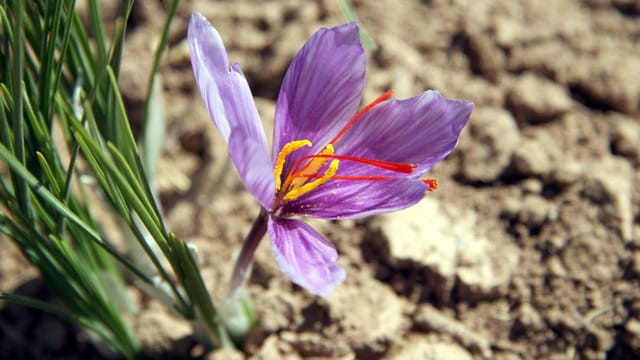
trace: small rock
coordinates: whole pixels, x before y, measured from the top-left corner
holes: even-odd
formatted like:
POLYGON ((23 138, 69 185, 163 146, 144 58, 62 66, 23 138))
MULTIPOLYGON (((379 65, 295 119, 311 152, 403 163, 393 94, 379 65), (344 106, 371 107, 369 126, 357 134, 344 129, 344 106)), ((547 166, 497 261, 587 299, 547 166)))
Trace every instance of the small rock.
MULTIPOLYGON (((491 344, 486 338, 470 329, 462 323, 454 319, 447 316, 429 305, 422 305, 416 312, 414 316, 414 324, 419 328, 425 330, 448 335, 467 348, 479 353, 486 358, 492 358, 491 344)), ((431 357, 422 357, 426 359, 431 357)))
POLYGON ((565 267, 557 256, 552 256, 547 259, 546 263, 546 267, 549 269, 549 273, 557 277, 567 277, 567 271, 565 267))
POLYGON ((345 342, 332 342, 317 332, 282 332, 280 336, 282 340, 290 344, 295 351, 305 359, 313 357, 318 358, 329 358, 334 359, 347 357, 351 352, 345 342))
POLYGON ((530 138, 522 139, 514 152, 511 160, 514 170, 519 174, 523 176, 533 176, 541 177, 546 175, 552 170, 555 156, 554 152, 557 146, 547 133, 538 132, 534 138, 530 138))
POLYGON ((562 188, 568 187, 580 179, 585 170, 584 169, 582 164, 578 162, 565 160, 564 162, 558 163, 554 165, 554 169, 549 173, 549 182, 553 184, 562 188))
POLYGON ((338 323, 343 330, 344 338, 350 347, 358 354, 369 357, 379 356, 386 352, 391 343, 400 339, 399 335, 410 325, 403 313, 405 304, 390 288, 367 276, 363 276, 357 279, 364 283, 359 287, 338 287, 326 298, 331 312, 330 316, 333 322, 338 323), (363 293, 361 289, 368 289, 363 293))
POLYGON ((488 80, 495 83, 498 81, 506 62, 504 54, 491 39, 493 38, 475 26, 467 25, 462 34, 464 41, 465 51, 469 57, 469 61, 472 72, 482 75, 488 80))
POLYGON ((583 97, 583 102, 588 106, 594 108, 604 108, 619 111, 623 113, 632 114, 638 111, 640 106, 640 82, 628 80, 640 78, 640 64, 637 60, 637 54, 623 50, 614 52, 604 49, 599 53, 575 68, 575 77, 572 81, 574 90, 583 97))
POLYGON ((625 339, 626 343, 632 348, 636 349, 640 348, 640 320, 632 318, 626 322, 624 327, 627 332, 625 339))
POLYGON ((640 124, 632 119, 628 118, 621 118, 613 122, 611 136, 611 146, 613 154, 624 156, 633 160, 637 163, 640 163, 640 124))
POLYGON ((517 326, 526 332, 530 330, 536 331, 544 329, 545 325, 543 320, 539 313, 530 303, 524 303, 518 308, 516 320, 516 326, 517 326))
POLYGON ((525 197, 521 205, 520 211, 518 213, 518 221, 526 226, 530 229, 539 229, 546 221, 551 220, 551 221, 557 219, 558 215, 558 210, 556 205, 539 196, 530 195, 525 197))
POLYGON ((498 17, 495 22, 495 31, 496 41, 498 45, 502 47, 509 48, 515 45, 523 40, 522 35, 527 33, 523 25, 516 20, 509 17, 498 17))
POLYGON ((499 244, 484 237, 465 238, 458 244, 459 248, 457 259, 457 297, 470 301, 479 300, 492 297, 504 290, 517 266, 519 255, 517 249, 509 244, 499 244))
POLYGON ((462 137, 459 149, 462 155, 462 176, 469 181, 490 182, 496 180, 508 165, 513 152, 519 144, 519 133, 515 121, 509 112, 499 108, 477 108, 474 112, 468 126, 471 136, 462 137))
MULTIPOLYGON (((584 195, 596 202, 604 205, 609 204, 613 205, 613 209, 605 213, 603 220, 603 224, 618 231, 625 241, 631 241, 633 229, 633 214, 631 201, 632 189, 632 179, 633 173, 631 167, 628 162, 620 158, 613 157, 597 162, 590 163, 590 171, 585 173, 587 177, 584 190, 584 195)), ((607 208, 603 206, 603 212, 607 208)))
POLYGON ((474 358, 472 356, 468 351, 456 344, 437 341, 426 341, 417 337, 408 340, 399 351, 389 357, 390 360, 421 360, 425 359, 436 360, 448 360, 452 359, 461 360, 470 360, 474 358))
POLYGON ((535 124, 549 121, 565 113, 571 109, 572 103, 565 89, 561 86, 544 78, 539 77, 530 73, 526 73, 518 79, 507 95, 507 104, 512 111, 516 119, 521 122, 535 124))
POLYGON ((521 185, 522 189, 525 194, 529 194, 536 195, 541 193, 543 189, 543 184, 540 180, 533 178, 528 178, 523 181, 521 185))
POLYGON ((298 8, 300 20, 304 23, 314 22, 320 18, 320 11, 318 3, 314 2, 310 2, 298 8))
POLYGON ((270 334, 264 341, 254 354, 252 358, 261 359, 278 359, 297 360, 302 358, 295 353, 291 346, 288 342, 281 339, 278 334, 270 334))
POLYGON ((549 310, 544 313, 544 320, 548 327, 559 328, 564 328, 570 331, 577 332, 582 330, 583 325, 575 315, 576 314, 569 314, 557 308, 554 308, 549 310))
POLYGON ((567 243, 568 240, 566 236, 560 235, 555 235, 548 237, 545 241, 548 251, 558 251, 565 247, 567 243))
POLYGON ((223 349, 218 349, 214 351, 207 354, 204 358, 204 360, 242 360, 246 358, 243 353, 237 350, 223 349))

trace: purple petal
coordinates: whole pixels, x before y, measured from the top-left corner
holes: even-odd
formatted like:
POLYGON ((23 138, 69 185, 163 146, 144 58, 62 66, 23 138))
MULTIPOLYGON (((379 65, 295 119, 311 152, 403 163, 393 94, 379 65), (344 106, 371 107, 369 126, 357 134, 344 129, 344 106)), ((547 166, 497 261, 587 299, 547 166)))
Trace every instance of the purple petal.
MULTIPOLYGON (((449 100, 436 91, 427 91, 417 96, 404 100, 390 100, 375 107, 361 118, 335 145, 335 153, 353 156, 402 163, 416 164, 415 177, 420 177, 453 150, 457 144, 460 133, 469 119, 473 107, 472 103, 462 100, 449 100)), ((344 168, 338 173, 367 172, 365 168, 371 166, 350 163, 350 169, 344 168)))
POLYGON ((275 195, 275 184, 270 156, 262 143, 247 133, 245 128, 239 127, 232 129, 229 141, 229 154, 236 167, 243 182, 247 188, 264 208, 269 209, 275 195))
POLYGON ((423 198, 430 187, 418 179, 404 178, 398 178, 389 180, 367 181, 331 180, 316 190, 304 195, 300 198, 285 205, 282 210, 283 215, 297 215, 328 219, 353 219, 400 210, 415 204, 423 198))
POLYGON ((245 184, 263 206, 270 205, 269 192, 274 192, 272 164, 268 156, 266 136, 248 84, 237 62, 230 67, 226 51, 219 34, 201 14, 194 12, 191 17, 188 32, 188 40, 191 53, 191 58, 195 79, 210 115, 223 137, 229 144, 230 155, 245 184), (266 187, 270 185, 271 189, 267 192, 266 187))
POLYGON ((296 214, 322 218, 355 218, 398 210, 412 205, 421 199, 429 187, 420 180, 424 173, 451 152, 457 144, 460 132, 469 119, 473 106, 470 102, 448 100, 435 91, 428 91, 418 96, 405 100, 391 100, 378 105, 360 119, 335 145, 336 154, 401 163, 418 165, 411 175, 380 169, 364 163, 341 160, 336 175, 349 176, 394 176, 400 178, 389 180, 331 180, 314 190, 287 204, 283 210, 283 214, 296 214))
POLYGON ((347 278, 344 270, 336 264, 338 257, 336 249, 310 226, 302 221, 270 217, 268 224, 268 232, 271 239, 272 249, 277 262, 284 273, 295 283, 318 295, 325 296, 332 290, 335 285, 347 278))
POLYGON ((272 156, 275 161, 279 151, 286 143, 294 140, 309 139, 313 144, 312 148, 298 151, 288 156, 284 174, 297 159, 304 154, 321 150, 327 143, 350 119, 358 109, 364 84, 366 61, 365 53, 360 43, 359 30, 355 21, 330 29, 322 28, 309 39, 293 60, 289 67, 282 83, 276 106, 272 156))

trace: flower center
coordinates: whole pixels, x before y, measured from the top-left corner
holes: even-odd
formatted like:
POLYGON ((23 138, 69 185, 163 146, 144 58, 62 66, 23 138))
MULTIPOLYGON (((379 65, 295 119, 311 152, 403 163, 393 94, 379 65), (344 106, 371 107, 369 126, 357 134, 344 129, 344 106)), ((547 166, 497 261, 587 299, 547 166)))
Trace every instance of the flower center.
POLYGON ((339 163, 337 159, 332 160, 323 174, 318 174, 318 171, 328 162, 330 158, 321 156, 329 156, 333 155, 334 149, 332 144, 328 144, 322 151, 312 157, 305 156, 295 163, 285 178, 284 183, 282 181, 282 173, 286 157, 293 152, 303 147, 309 146, 313 145, 308 139, 291 141, 283 147, 278 156, 274 170, 276 192, 279 197, 286 201, 294 200, 323 184, 336 175, 339 163), (308 161, 301 169, 298 169, 303 159, 308 161))
MULTIPOLYGON (((312 146, 312 141, 305 139, 292 141, 284 145, 278 155, 274 168, 276 199, 278 203, 292 201, 324 184, 331 179, 338 180, 369 181, 388 180, 411 174, 418 165, 393 162, 373 159, 336 154, 334 146, 353 125, 367 112, 392 96, 393 91, 387 91, 356 114, 319 153, 302 156, 293 164, 283 178, 284 165, 287 157, 294 152, 302 148, 312 146), (384 175, 353 175, 337 174, 340 161, 350 161, 393 172, 398 174, 384 175)), ((429 185, 428 192, 437 189, 437 181, 433 179, 421 179, 425 184, 429 185)))

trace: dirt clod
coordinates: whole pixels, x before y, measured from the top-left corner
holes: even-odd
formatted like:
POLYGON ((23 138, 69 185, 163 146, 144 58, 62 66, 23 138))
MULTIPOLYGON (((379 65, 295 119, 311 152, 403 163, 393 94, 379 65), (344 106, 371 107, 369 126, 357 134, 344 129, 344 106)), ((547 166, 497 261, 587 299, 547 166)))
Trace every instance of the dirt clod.
POLYGON ((474 110, 473 120, 466 131, 470 136, 462 139, 459 149, 463 159, 462 174, 465 180, 476 182, 491 182, 496 180, 503 172, 509 163, 513 153, 520 144, 520 136, 515 121, 509 112, 498 108, 478 108, 474 110))

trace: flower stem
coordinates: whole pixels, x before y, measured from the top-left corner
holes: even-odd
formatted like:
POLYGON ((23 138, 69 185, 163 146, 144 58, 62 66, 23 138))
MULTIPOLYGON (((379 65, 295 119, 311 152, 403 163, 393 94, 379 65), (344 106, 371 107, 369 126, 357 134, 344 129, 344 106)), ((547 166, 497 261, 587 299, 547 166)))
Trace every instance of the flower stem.
POLYGON ((245 285, 248 279, 251 265, 255 251, 260 241, 266 232, 267 226, 267 213, 265 209, 261 209, 260 213, 254 221, 252 226, 244 241, 241 251, 235 263, 231 279, 229 295, 233 296, 234 292, 245 285))

